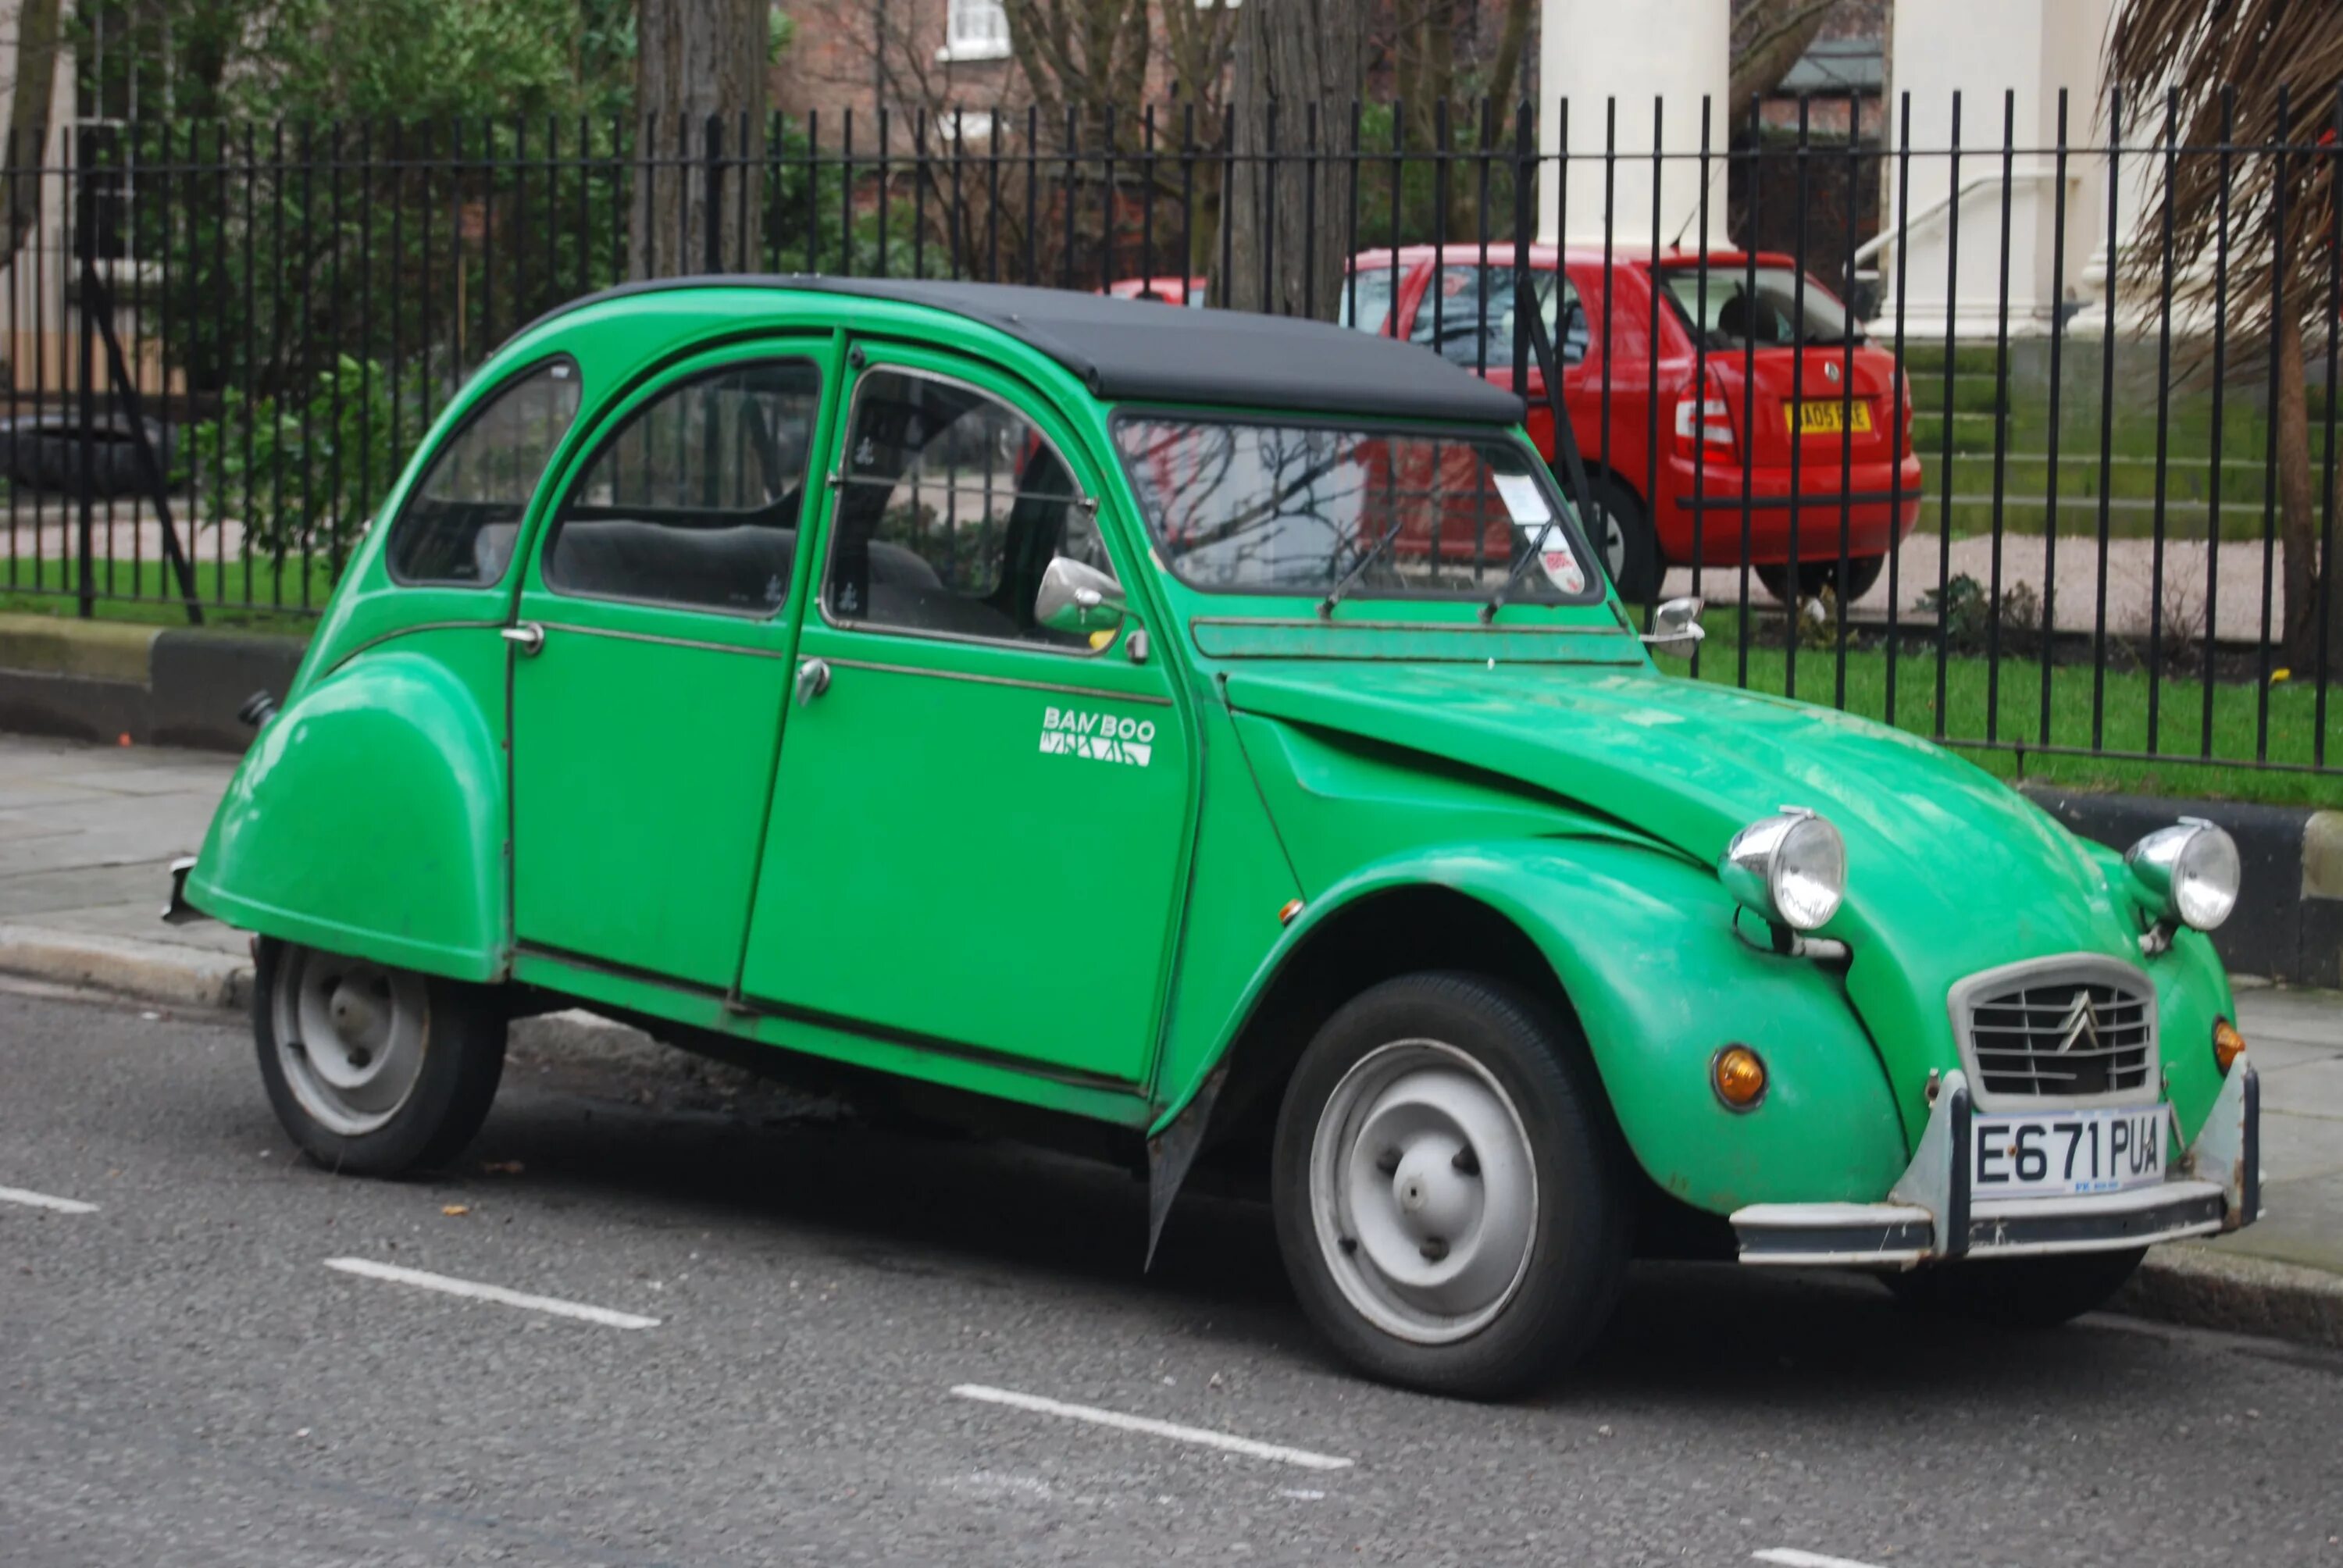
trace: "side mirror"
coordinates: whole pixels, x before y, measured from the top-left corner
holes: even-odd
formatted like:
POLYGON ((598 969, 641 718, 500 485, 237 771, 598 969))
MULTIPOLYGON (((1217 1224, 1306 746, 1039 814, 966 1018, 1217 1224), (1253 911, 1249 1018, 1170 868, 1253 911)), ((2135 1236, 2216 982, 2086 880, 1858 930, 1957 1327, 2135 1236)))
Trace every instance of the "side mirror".
POLYGON ((1039 625, 1053 631, 1079 633, 1116 627, 1123 619, 1125 602, 1120 585, 1111 575, 1068 557, 1053 557, 1043 573, 1034 601, 1034 619, 1039 625))
POLYGON ((1685 653, 1704 638, 1705 633, 1700 620, 1704 602, 1697 597, 1684 597, 1667 600, 1658 606, 1654 616, 1654 629, 1641 637, 1643 643, 1664 651, 1685 653))

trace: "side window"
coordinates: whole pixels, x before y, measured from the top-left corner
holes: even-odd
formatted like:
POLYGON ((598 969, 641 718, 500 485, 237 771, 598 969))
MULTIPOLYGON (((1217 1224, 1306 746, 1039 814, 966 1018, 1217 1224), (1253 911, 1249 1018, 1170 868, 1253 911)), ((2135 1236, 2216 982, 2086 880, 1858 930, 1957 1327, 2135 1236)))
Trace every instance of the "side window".
POLYGON ((1031 420, 1006 404, 965 385, 916 373, 876 368, 862 377, 856 389, 823 603, 833 620, 949 636, 1085 648, 1086 638, 1038 627, 1032 614, 1035 593, 1051 557, 1065 554, 1111 574, 1094 517, 1057 452, 1031 420))
MULTIPOLYGON (((1419 303, 1409 332, 1410 341, 1437 349, 1446 359, 1467 367, 1503 371, 1513 365, 1518 302, 1513 266, 1448 266, 1419 303)), ((1564 367, 1585 359, 1588 341, 1585 315, 1574 287, 1566 276, 1550 269, 1531 269, 1534 296, 1564 367)))
POLYGON ((488 397, 445 443, 408 497, 390 531, 387 550, 390 574, 400 583, 485 586, 498 581, 510 559, 522 517, 555 447, 574 419, 579 405, 579 380, 575 364, 562 357, 522 373, 488 397))
POLYGON ((544 553, 544 578, 560 592, 754 614, 770 614, 784 602, 790 584, 805 477, 820 396, 820 373, 809 360, 776 360, 725 367, 668 388, 633 412, 602 445, 561 507, 544 553))

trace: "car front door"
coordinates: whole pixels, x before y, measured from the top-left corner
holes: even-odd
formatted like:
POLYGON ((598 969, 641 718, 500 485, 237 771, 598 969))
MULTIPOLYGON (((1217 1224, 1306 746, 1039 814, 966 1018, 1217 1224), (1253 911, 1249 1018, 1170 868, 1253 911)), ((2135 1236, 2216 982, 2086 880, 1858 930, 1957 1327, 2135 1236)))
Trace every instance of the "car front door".
POLYGON ((738 969, 787 694, 798 538, 810 457, 821 438, 824 341, 735 348, 689 362, 628 399, 587 444, 561 488, 519 598, 512 679, 514 930, 521 948, 728 990, 738 969))
POLYGON ((748 1006, 935 1050, 1013 1063, 1065 1079, 1137 1083, 1148 1070, 1185 855, 1192 756, 1164 662, 1136 637, 1136 621, 1068 632, 1036 623, 1034 600, 1043 570, 1061 555, 1128 582, 1132 563, 1100 528, 1097 477, 1058 420, 1016 382, 942 355, 868 344, 830 462, 833 509, 814 600, 799 645, 795 689, 739 987, 748 1006))

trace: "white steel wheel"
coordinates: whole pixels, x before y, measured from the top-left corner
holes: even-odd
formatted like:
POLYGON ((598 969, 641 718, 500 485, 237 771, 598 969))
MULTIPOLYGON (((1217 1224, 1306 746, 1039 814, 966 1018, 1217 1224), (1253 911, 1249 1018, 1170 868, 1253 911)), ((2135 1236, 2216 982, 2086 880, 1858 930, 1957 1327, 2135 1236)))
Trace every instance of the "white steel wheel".
POLYGON ((407 1103, 422 1077, 430 1038, 429 989, 423 977, 360 960, 304 948, 288 948, 274 969, 269 1003, 277 1058, 287 1087, 306 1112, 326 1130, 345 1139, 361 1137, 387 1127, 407 1103))
POLYGON ((1435 1039, 1408 1039, 1383 1044, 1353 1064, 1325 1101, 1312 1144, 1310 1175, 1312 1217, 1328 1271, 1353 1308, 1381 1332, 1418 1346, 1451 1343, 1479 1332, 1513 1300, 1527 1271, 1538 1227, 1539 1195, 1535 1165, 1521 1117, 1500 1081, 1468 1054, 1435 1039))
POLYGON ((1280 1251, 1301 1308, 1337 1352, 1367 1375, 1434 1393, 1475 1398, 1503 1397, 1535 1387, 1584 1352, 1614 1302, 1630 1241, 1622 1152, 1584 1040, 1572 1020, 1543 997, 1498 977, 1458 971, 1420 971, 1373 985, 1334 1010, 1299 1055, 1285 1087, 1272 1147, 1271 1197, 1280 1251))

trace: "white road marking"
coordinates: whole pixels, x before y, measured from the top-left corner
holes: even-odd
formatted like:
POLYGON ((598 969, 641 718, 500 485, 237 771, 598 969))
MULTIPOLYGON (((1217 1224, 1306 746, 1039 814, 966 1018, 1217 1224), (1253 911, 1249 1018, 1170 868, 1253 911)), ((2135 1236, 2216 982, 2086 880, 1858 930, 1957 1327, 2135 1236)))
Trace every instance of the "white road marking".
POLYGON ((1855 1560, 1813 1553, 1793 1548, 1770 1548, 1752 1553, 1754 1560, 1779 1565, 1783 1568, 1873 1568, 1873 1565, 1855 1560))
POLYGON ((594 1322, 620 1329, 646 1329, 659 1326, 659 1319, 512 1291, 505 1288, 357 1258, 326 1259, 326 1266, 344 1272, 538 1312, 594 1322))
POLYGON ((949 1391, 955 1396, 1206 1446, 1248 1456, 1317 1470, 1337 1470, 1352 1467, 1354 1460, 1260 1442, 1240 1436, 981 1385, 961 1384, 949 1391))
POLYGON ((98 1205, 84 1201, 7 1187, 0 1187, 0 1201, 70 1214, 92 1213, 98 1211, 98 1205))

